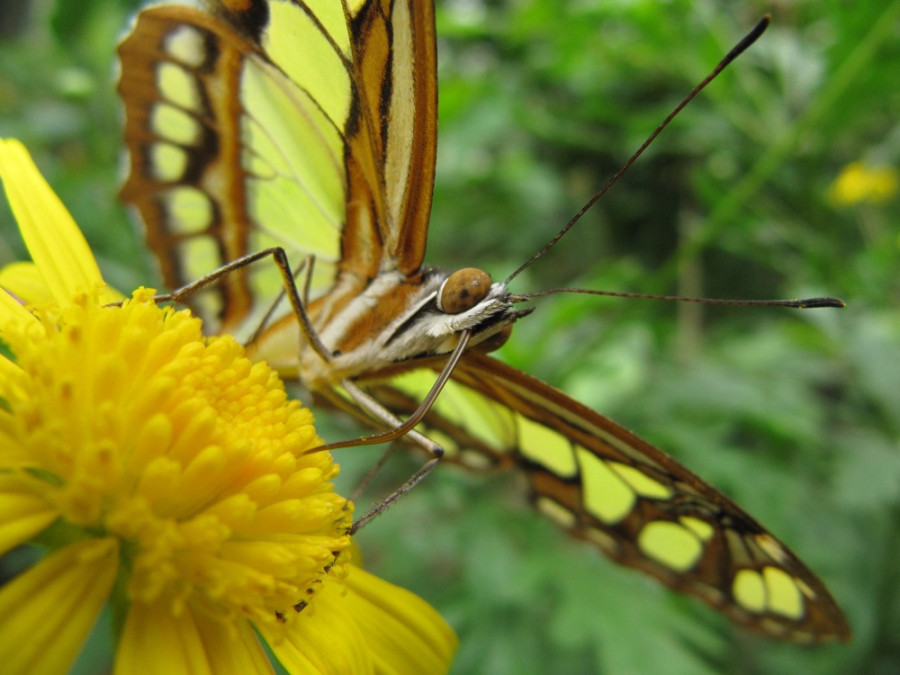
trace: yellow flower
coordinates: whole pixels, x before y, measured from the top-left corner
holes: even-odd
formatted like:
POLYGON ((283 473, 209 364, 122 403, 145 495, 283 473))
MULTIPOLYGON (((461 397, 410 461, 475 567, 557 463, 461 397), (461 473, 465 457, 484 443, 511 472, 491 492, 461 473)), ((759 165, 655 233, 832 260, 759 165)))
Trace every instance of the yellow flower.
POLYGON ((896 195, 898 188, 898 178, 897 171, 892 167, 875 167, 858 161, 850 163, 846 166, 832 184, 829 190, 829 198, 836 206, 851 206, 855 204, 868 202, 875 204, 882 204, 887 202, 896 195))
POLYGON ((0 294, 0 336, 13 358, 0 357, 0 555, 22 544, 43 547, 45 557, 0 589, 0 649, 5 673, 64 673, 72 665, 104 604, 110 603, 116 629, 116 673, 272 673, 263 640, 290 673, 429 673, 447 670, 456 639, 438 614, 421 599, 348 564, 352 505, 334 491, 330 481, 339 471, 329 453, 319 451, 311 413, 287 398, 283 384, 265 363, 252 363, 231 336, 204 338, 199 321, 187 312, 156 306, 151 289, 140 289, 119 306, 106 304, 118 295, 107 287, 79 230, 18 142, 0 140, 0 174, 35 265, 0 273, 0 294))

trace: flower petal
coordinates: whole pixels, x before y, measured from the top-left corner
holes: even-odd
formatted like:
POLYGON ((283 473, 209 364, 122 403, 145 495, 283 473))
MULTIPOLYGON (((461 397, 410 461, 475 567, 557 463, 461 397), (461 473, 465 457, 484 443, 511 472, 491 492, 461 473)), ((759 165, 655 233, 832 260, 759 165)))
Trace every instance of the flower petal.
POLYGON ((135 602, 130 609, 116 655, 115 674, 142 673, 148 675, 170 675, 174 673, 189 673, 193 675, 218 674, 251 675, 255 673, 267 674, 273 671, 248 621, 225 623, 224 617, 213 618, 194 611, 189 605, 174 613, 171 600, 160 599, 152 602, 135 602))
POLYGON ((345 592, 336 584, 328 584, 316 593, 310 605, 298 615, 287 617, 290 623, 282 634, 275 635, 269 627, 257 626, 284 667, 291 673, 390 673, 398 675, 436 674, 448 671, 457 645, 455 634, 438 613, 422 599, 408 591, 393 585, 355 566, 349 566, 345 592))
POLYGON ((327 675, 331 673, 353 673, 357 675, 366 675, 374 673, 373 659, 367 651, 367 641, 345 601, 346 597, 340 588, 335 588, 335 584, 328 584, 315 595, 311 605, 298 615, 288 617, 289 624, 282 633, 277 633, 269 626, 262 624, 256 626, 284 668, 292 675, 327 675))
POLYGON ((0 269, 0 287, 6 290, 16 298, 28 305, 35 305, 46 306, 52 304, 54 299, 43 277, 34 262, 20 261, 15 261, 0 269))
MULTIPOLYGON (((11 380, 16 378, 20 375, 21 371, 18 365, 5 356, 0 355, 0 381, 5 380, 11 380)), ((0 311, 0 322, 2 322, 2 311, 0 311)), ((0 296, 4 295, 1 291, 0 296)), ((0 331, 0 335, 2 335, 2 331, 0 331)))
POLYGON ((0 590, 0 652, 3 656, 3 672, 11 674, 24 673, 65 673, 78 654, 112 588, 118 565, 118 547, 113 539, 80 541, 50 555, 28 571, 20 575, 0 590))
POLYGON ((0 335, 7 331, 25 332, 28 328, 28 324, 37 324, 34 317, 17 299, 1 288, 0 289, 0 335))
POLYGON ((10 486, 4 485, 14 481, 10 476, 0 476, 0 555, 23 543, 49 526, 58 516, 58 511, 41 498, 29 493, 17 491, 15 483, 10 486))
POLYGON ((349 592, 345 600, 365 635, 371 652, 380 663, 388 664, 390 672, 415 674, 445 672, 449 669, 458 643, 454 632, 437 611, 424 600, 410 591, 394 585, 353 565, 346 579, 349 592))
POLYGON ((232 621, 227 624, 220 619, 210 619, 198 614, 198 627, 207 652, 212 671, 217 674, 235 673, 237 675, 267 675, 274 672, 271 664, 249 622, 244 620, 232 621))
POLYGON ((54 297, 60 305, 68 304, 77 293, 89 292, 104 286, 102 276, 88 244, 66 208, 43 178, 24 146, 16 140, 0 140, 0 170, 8 200, 30 253, 54 297))

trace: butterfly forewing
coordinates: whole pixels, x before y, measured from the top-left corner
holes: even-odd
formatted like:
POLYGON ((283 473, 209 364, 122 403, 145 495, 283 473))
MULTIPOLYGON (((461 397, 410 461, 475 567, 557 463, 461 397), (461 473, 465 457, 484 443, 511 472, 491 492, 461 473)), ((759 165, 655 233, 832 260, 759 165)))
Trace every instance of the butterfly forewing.
MULTIPOLYGON (((122 68, 119 90, 125 104, 130 171, 121 197, 137 207, 146 225, 148 242, 159 260, 167 284, 176 288, 241 255, 276 245, 286 248, 293 261, 315 257, 312 298, 331 290, 332 305, 340 294, 354 294, 377 273, 394 268, 413 275, 422 263, 433 176, 436 97, 432 8, 429 3, 398 3, 392 16, 389 3, 289 2, 210 3, 210 12, 179 5, 163 5, 143 10, 119 50, 122 68), (410 60, 431 77, 415 77, 410 60), (334 283, 339 270, 346 271, 342 284, 334 283)), ((272 268, 237 272, 200 305, 206 318, 220 317, 222 329, 239 332, 241 324, 253 325, 279 291, 282 280, 272 268)))
POLYGON ((351 22, 352 45, 360 109, 358 118, 350 122, 348 172, 351 195, 348 212, 349 234, 355 231, 354 217, 367 219, 374 213, 380 241, 366 244, 372 251, 358 251, 358 237, 348 234, 345 240, 347 266, 355 259, 368 259, 383 244, 388 260, 404 275, 411 276, 417 273, 424 257, 428 219, 430 212, 436 152, 437 90, 433 7, 430 2, 364 2, 351 22), (360 186, 357 165, 373 161, 364 173, 366 183, 360 186))
MULTIPOLYGON (((329 402, 377 426, 377 422, 337 385, 341 378, 355 378, 388 410, 400 415, 417 409, 463 327, 473 330, 472 344, 499 346, 514 321, 529 312, 510 309, 514 301, 503 284, 450 318, 437 297, 446 274, 422 267, 434 176, 437 95, 433 6, 428 0, 231 0, 190 7, 164 4, 142 11, 120 51, 130 173, 121 195, 138 208, 168 284, 175 288, 243 255, 276 245, 284 247, 294 264, 313 257, 309 315, 331 358, 324 360, 302 341, 293 316, 281 316, 256 343, 257 355, 299 378, 329 402)), ((693 594, 739 622, 776 637, 806 642, 848 638, 847 622, 822 583, 792 553, 735 504, 658 450, 557 390, 474 350, 465 355, 425 421, 425 431, 468 467, 516 467, 526 474, 536 506, 576 536, 592 541, 615 560, 648 573, 675 589, 693 594)), ((228 332, 251 331, 280 292, 281 278, 271 266, 229 275, 198 307, 228 332)))

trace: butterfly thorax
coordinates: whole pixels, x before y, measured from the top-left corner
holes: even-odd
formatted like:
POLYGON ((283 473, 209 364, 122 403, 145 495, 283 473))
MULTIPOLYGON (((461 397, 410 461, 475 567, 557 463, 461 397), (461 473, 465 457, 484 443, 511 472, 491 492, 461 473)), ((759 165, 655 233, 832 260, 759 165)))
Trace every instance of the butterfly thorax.
MULTIPOLYGON (((299 376, 306 386, 316 390, 359 375, 449 354, 457 345, 461 331, 472 330, 470 346, 486 352, 498 348, 508 338, 513 322, 532 311, 512 308, 516 300, 503 283, 491 283, 486 275, 478 280, 474 289, 467 287, 469 270, 461 270, 453 274, 438 269, 426 269, 414 279, 395 271, 379 274, 359 292, 349 293, 346 302, 336 301, 342 294, 333 292, 326 297, 311 303, 309 311, 313 327, 328 353, 328 360, 324 359, 303 336, 294 317, 285 317, 295 325, 288 331, 280 322, 262 336, 253 352, 284 372, 299 376)), ((344 278, 335 283, 335 288, 358 286, 358 280, 344 278)))

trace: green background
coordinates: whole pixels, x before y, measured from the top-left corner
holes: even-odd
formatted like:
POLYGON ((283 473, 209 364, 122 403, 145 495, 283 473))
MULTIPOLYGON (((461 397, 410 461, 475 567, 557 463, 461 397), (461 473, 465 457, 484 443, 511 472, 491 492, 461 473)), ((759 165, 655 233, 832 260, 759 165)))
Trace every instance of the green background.
MULTIPOLYGON (((556 249, 515 281, 515 292, 558 286, 729 297, 841 296, 848 309, 798 312, 565 296, 540 300, 536 313, 520 324, 501 356, 635 430, 735 499, 791 547, 822 577, 849 615, 855 634, 852 644, 808 649, 758 638, 636 573, 620 569, 530 512, 515 475, 472 475, 444 467, 359 535, 369 568, 435 603, 461 636, 456 673, 892 673, 900 671, 900 272, 899 197, 841 206, 829 198, 829 186, 851 161, 897 168, 900 152, 900 2, 883 0, 774 2, 543 0, 494 1, 439 2, 440 136, 437 183, 428 259, 440 267, 479 266, 501 278, 536 251, 614 172, 674 105, 766 11, 774 24, 760 42, 696 100, 556 249)), ((114 91, 114 47, 136 2, 121 0, 6 2, 0 8, 0 135, 21 138, 87 234, 109 281, 122 289, 158 283, 152 263, 115 196, 120 150, 120 113, 114 91)), ((422 458, 400 453, 361 502, 376 501, 418 466, 422 458)), ((346 490, 376 458, 375 449, 341 450, 346 490)), ((5 205, 0 208, 0 264, 24 255, 5 205)), ((322 415, 321 432, 332 441, 359 435, 359 429, 322 415)), ((101 634, 78 667, 93 673, 105 664, 101 634)))

